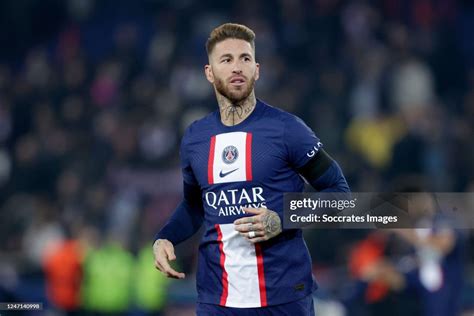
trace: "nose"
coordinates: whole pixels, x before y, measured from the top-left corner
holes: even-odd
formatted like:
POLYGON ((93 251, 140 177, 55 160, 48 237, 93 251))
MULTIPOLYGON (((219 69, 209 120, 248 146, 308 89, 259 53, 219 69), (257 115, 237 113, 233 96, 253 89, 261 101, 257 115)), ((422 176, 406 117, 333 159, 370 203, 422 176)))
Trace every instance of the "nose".
POLYGON ((233 65, 232 73, 237 74, 242 74, 242 71, 241 66, 239 62, 235 62, 233 65))

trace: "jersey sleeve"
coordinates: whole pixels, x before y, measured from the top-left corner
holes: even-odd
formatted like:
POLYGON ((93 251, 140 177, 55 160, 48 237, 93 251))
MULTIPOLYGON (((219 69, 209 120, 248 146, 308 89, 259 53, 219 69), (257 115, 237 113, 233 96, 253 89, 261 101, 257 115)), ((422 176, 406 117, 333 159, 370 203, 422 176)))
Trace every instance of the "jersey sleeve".
POLYGON ((154 241, 161 239, 167 239, 174 245, 176 245, 187 239, 196 233, 202 225, 204 217, 204 212, 202 202, 200 197, 201 193, 199 187, 194 186, 184 183, 183 190, 184 197, 181 203, 179 204, 169 220, 165 225, 155 236, 154 241))
POLYGON ((199 230, 203 223, 204 213, 201 196, 201 189, 197 181, 192 169, 186 147, 187 137, 185 133, 181 145, 180 154, 183 179, 183 199, 174 212, 169 220, 165 225, 158 233, 155 237, 155 241, 158 239, 167 239, 174 245, 176 245, 190 237, 199 230))
POLYGON ((296 169, 300 168, 304 165, 317 154, 319 150, 323 145, 320 140, 308 126, 299 118, 291 114, 285 118, 284 133, 284 142, 287 149, 289 163, 296 169))
POLYGON ((187 150, 187 146, 189 134, 189 129, 188 129, 183 137, 180 148, 180 160, 183 178, 184 183, 192 186, 196 186, 199 184, 198 183, 194 174, 190 163, 191 159, 190 155, 187 150))

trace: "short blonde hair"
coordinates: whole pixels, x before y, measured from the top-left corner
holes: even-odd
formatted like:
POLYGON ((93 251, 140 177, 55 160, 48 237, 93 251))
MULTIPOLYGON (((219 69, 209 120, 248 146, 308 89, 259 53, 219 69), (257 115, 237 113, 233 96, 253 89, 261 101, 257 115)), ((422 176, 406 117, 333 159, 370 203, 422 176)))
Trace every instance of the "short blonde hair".
POLYGON ((255 49, 255 33, 251 29, 244 25, 232 23, 226 23, 217 27, 210 33, 210 37, 207 39, 206 46, 206 50, 208 55, 210 55, 217 43, 221 42, 227 39, 240 39, 249 43, 254 51, 255 49))

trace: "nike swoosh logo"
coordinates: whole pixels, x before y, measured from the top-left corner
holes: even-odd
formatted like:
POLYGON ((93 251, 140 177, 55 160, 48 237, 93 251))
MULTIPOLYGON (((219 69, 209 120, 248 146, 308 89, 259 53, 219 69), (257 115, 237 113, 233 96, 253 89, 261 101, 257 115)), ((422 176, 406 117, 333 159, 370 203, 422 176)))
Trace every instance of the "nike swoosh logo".
POLYGON ((219 174, 220 177, 223 178, 228 175, 234 172, 240 168, 236 168, 236 169, 226 172, 225 173, 221 170, 219 174))

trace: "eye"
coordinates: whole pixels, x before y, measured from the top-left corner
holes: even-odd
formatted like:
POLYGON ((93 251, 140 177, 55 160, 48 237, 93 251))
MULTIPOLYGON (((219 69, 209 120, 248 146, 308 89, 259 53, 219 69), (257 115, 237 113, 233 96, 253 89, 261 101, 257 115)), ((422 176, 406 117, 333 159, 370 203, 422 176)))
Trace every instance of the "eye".
POLYGON ((221 63, 226 63, 230 62, 230 58, 225 58, 221 60, 221 63))
POLYGON ((249 62, 251 61, 251 58, 247 56, 248 57, 244 57, 244 61, 249 62))

